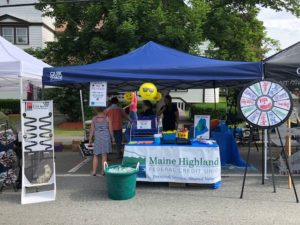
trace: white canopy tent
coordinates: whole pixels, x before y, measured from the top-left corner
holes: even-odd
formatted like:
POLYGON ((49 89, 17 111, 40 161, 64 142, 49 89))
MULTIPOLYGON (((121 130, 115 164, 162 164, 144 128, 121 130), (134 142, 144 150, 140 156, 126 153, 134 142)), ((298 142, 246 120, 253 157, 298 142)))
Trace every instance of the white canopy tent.
POLYGON ((44 67, 49 67, 49 65, 25 52, 16 46, 12 44, 5 39, 0 36, 0 96, 8 99, 10 94, 22 93, 23 97, 23 80, 27 80, 30 81, 36 85, 41 85, 41 81, 44 67))

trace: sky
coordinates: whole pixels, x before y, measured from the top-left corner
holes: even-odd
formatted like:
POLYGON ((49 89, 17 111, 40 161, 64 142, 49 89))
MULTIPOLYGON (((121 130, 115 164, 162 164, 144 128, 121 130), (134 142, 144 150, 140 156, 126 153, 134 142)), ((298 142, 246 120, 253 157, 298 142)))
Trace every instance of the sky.
POLYGON ((279 41, 281 45, 281 49, 288 47, 293 44, 300 41, 300 18, 298 18, 290 13, 284 11, 278 12, 275 11, 270 9, 261 9, 261 11, 259 14, 258 19, 264 22, 264 25, 266 28, 268 36, 279 41))

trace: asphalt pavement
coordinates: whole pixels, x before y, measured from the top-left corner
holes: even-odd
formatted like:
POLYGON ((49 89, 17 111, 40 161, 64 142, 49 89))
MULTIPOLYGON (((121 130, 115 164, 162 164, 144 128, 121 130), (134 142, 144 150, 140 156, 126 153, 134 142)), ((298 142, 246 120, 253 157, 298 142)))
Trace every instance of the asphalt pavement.
MULTIPOLYGON (((4 190, 0 197, 0 224, 28 225, 55 224, 66 224, 129 225, 197 225, 201 224, 208 225, 232 225, 251 224, 255 225, 266 224, 300 224, 300 204, 295 203, 294 191, 287 188, 287 176, 276 175, 277 193, 273 193, 271 179, 266 180, 265 185, 261 185, 260 162, 255 160, 260 158, 260 153, 252 148, 252 162, 258 167, 257 171, 253 171, 247 176, 244 198, 240 199, 243 171, 222 171, 222 188, 215 190, 201 186, 195 185, 184 187, 170 187, 165 183, 138 183, 136 196, 132 200, 120 201, 110 200, 107 196, 106 182, 105 177, 99 176, 94 177, 90 175, 91 165, 90 161, 82 158, 78 152, 64 152, 56 154, 57 184, 57 196, 55 201, 37 204, 25 205, 20 205, 20 193, 9 189, 4 190)), ((300 194, 300 177, 296 175, 295 180, 296 186, 300 194)), ((114 164, 121 161, 114 156, 110 158, 114 164)), ((244 158, 247 148, 243 148, 241 152, 244 158)))

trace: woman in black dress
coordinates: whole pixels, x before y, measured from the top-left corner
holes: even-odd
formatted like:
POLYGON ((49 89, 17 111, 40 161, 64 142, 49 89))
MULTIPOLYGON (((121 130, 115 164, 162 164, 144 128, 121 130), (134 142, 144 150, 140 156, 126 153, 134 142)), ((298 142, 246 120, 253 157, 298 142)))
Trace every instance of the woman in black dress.
POLYGON ((159 110, 158 115, 159 117, 162 113, 163 115, 163 121, 162 119, 163 127, 163 131, 174 130, 176 130, 178 127, 179 113, 176 104, 172 103, 172 98, 170 95, 166 95, 164 99, 165 105, 161 107, 160 112, 159 110))

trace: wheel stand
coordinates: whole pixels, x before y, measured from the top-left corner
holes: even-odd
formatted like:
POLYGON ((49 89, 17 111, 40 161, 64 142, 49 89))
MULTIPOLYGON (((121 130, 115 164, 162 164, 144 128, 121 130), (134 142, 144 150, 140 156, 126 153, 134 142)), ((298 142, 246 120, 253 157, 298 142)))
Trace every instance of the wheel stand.
MULTIPOLYGON (((248 143, 248 149, 246 161, 246 166, 244 172, 242 188, 240 196, 241 200, 243 197, 245 184, 248 168, 250 155, 251 143, 253 139, 253 128, 250 128, 250 135, 248 143)), ((290 175, 293 188, 296 200, 296 203, 299 203, 299 201, 296 189, 294 182, 293 176, 291 172, 286 153, 284 149, 282 140, 279 132, 277 127, 276 129, 279 135, 280 142, 281 146, 281 154, 283 154, 285 162, 286 163, 289 175, 290 175)), ((273 192, 276 193, 276 188, 275 181, 273 164, 272 149, 270 145, 270 132, 268 128, 267 130, 267 137, 269 145, 270 154, 270 158, 272 178, 273 188, 273 192)), ((261 183, 264 184, 264 177, 262 177, 263 182, 261 183)), ((264 147, 263 150, 262 157, 264 154, 264 147)), ((264 174, 261 175, 264 176, 264 174)), ((264 129, 263 132, 264 134, 264 129)))

